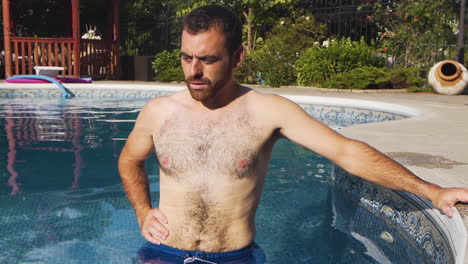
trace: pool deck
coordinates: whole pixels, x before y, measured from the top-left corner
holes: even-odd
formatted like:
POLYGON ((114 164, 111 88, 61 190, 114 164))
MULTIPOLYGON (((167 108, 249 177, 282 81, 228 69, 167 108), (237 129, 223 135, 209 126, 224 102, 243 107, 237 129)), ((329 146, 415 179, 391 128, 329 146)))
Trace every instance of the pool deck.
MULTIPOLYGON (((291 87, 275 88, 253 87, 254 89, 265 92, 286 95, 302 95, 318 97, 327 97, 365 100, 395 104, 418 109, 422 114, 412 118, 395 121, 357 125, 339 130, 343 135, 366 142, 395 159, 423 179, 445 187, 468 187, 468 95, 449 96, 425 93, 409 93, 400 90, 394 91, 366 91, 327 89, 322 89, 307 87, 291 87)), ((118 87, 120 85, 128 87, 149 88, 162 85, 155 82, 109 81, 96 81, 95 86, 111 84, 118 87)), ((468 204, 460 204, 456 206, 461 216, 465 226, 468 230, 468 204)), ((174 89, 181 89, 182 84, 163 84, 174 89)), ((468 247, 465 251, 464 263, 468 264, 468 247)), ((10 86, 1 84, 0 87, 10 86)), ((69 86, 73 91, 73 85, 69 86)))

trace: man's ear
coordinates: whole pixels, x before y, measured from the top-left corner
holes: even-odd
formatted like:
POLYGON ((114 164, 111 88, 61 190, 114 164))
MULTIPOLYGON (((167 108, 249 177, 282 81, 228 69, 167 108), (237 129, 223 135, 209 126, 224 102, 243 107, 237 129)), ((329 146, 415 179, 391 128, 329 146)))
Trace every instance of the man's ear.
POLYGON ((241 64, 244 58, 245 54, 245 50, 243 46, 242 45, 234 52, 233 57, 233 63, 234 68, 238 68, 241 64))

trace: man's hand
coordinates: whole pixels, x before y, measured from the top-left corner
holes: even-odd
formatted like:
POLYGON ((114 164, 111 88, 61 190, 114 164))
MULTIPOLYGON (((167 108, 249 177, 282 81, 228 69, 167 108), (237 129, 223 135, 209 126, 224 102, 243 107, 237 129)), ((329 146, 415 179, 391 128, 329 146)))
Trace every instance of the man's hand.
POLYGON ((137 220, 139 220, 141 233, 148 241, 155 244, 160 245, 162 241, 166 240, 169 234, 169 230, 165 226, 164 224, 168 224, 168 221, 166 217, 157 207, 146 212, 142 217, 137 220))
POLYGON ((433 205, 438 209, 444 213, 451 218, 453 215, 453 208, 457 202, 463 202, 468 203, 468 188, 441 188, 432 200, 433 205))

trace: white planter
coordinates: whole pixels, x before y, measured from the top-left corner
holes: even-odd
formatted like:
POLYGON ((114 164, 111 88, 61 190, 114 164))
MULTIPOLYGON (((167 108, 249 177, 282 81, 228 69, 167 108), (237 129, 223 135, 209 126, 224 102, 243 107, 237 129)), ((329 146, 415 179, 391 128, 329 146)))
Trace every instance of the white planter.
POLYGON ((428 81, 429 83, 437 93, 448 95, 455 95, 462 94, 467 85, 468 81, 468 73, 466 68, 461 64, 455 61, 451 60, 445 60, 435 64, 431 69, 428 76, 428 81))
POLYGON ((36 72, 36 75, 42 75, 50 77, 57 77, 59 72, 64 70, 64 67, 48 66, 35 66, 34 68, 36 72))

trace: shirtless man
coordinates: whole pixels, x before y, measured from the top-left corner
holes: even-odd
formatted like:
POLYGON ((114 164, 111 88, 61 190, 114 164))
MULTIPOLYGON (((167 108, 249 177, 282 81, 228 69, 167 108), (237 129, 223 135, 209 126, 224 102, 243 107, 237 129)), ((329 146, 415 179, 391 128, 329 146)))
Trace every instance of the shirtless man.
POLYGON ((250 254, 259 248, 253 242, 255 235, 255 213, 260 199, 273 146, 279 138, 286 138, 327 158, 349 172, 376 183, 394 189, 410 192, 429 199, 435 207, 452 217, 454 204, 458 201, 468 202, 468 190, 459 188, 445 189, 422 180, 405 168, 364 143, 344 137, 311 117, 296 104, 277 95, 263 94, 237 84, 233 80, 233 70, 240 65, 244 55, 244 50, 241 44, 241 25, 237 17, 226 9, 216 6, 205 6, 195 10, 185 18, 181 43, 181 61, 188 89, 167 97, 154 98, 144 106, 120 156, 119 169, 126 193, 135 211, 143 236, 151 243, 145 250, 161 261, 154 263, 190 263, 198 258, 205 259, 205 263, 261 263, 258 256, 240 259, 222 260, 224 256, 233 256, 240 252, 250 254), (160 166, 160 195, 159 208, 153 208, 150 200, 148 180, 143 163, 155 149, 160 166))

